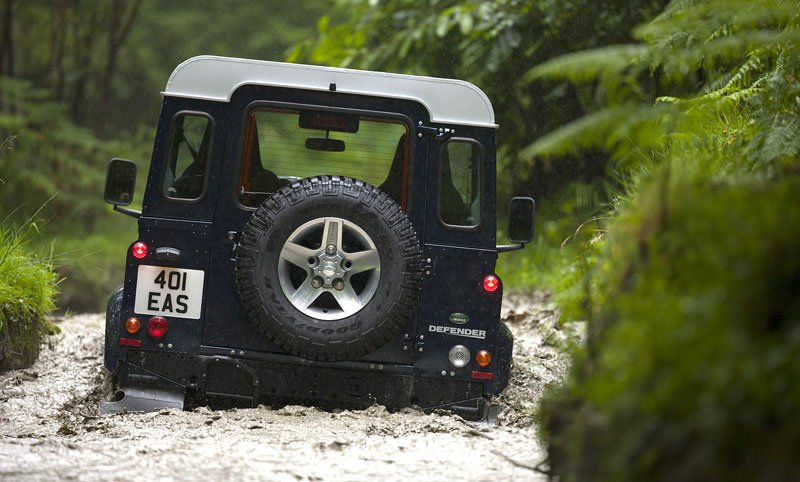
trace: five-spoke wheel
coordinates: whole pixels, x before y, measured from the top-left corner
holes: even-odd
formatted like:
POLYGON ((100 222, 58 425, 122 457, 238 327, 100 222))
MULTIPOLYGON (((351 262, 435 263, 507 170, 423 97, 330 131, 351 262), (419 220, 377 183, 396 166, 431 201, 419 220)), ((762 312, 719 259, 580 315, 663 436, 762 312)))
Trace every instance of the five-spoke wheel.
POLYGON ((293 306, 306 315, 323 320, 337 320, 354 314, 363 308, 374 296, 380 277, 380 257, 373 241, 365 231, 350 221, 335 217, 325 217, 311 220, 297 228, 288 238, 280 251, 278 268, 280 288, 293 306))

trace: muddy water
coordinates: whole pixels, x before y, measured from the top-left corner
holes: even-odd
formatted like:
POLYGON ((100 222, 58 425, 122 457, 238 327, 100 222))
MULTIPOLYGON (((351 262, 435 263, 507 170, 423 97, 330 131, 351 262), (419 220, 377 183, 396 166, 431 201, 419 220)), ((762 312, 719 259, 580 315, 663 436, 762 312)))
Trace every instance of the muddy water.
POLYGON ((168 480, 413 480, 547 480, 540 470, 545 457, 530 417, 546 385, 562 379, 568 361, 558 346, 580 335, 581 327, 568 325, 562 329, 557 323, 557 312, 545 294, 527 296, 511 296, 504 306, 503 315, 516 337, 511 384, 498 401, 505 406, 494 426, 470 423, 450 414, 424 414, 411 408, 394 414, 377 405, 362 411, 325 412, 314 408, 290 406, 275 410, 266 407, 220 411, 201 408, 189 413, 166 409, 155 413, 98 417, 96 402, 110 391, 102 364, 103 315, 76 315, 60 322, 62 333, 50 339, 34 367, 0 375, 0 480, 128 480, 139 479, 168 480))

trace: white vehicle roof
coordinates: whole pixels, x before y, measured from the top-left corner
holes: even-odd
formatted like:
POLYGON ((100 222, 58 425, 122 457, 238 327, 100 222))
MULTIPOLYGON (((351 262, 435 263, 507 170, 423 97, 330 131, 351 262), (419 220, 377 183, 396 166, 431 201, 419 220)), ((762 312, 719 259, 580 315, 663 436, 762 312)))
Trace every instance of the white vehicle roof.
POLYGON ((211 56, 199 56, 188 59, 175 68, 162 95, 228 102, 236 89, 243 85, 258 85, 284 87, 323 91, 328 91, 332 83, 336 85, 336 92, 411 100, 419 102, 427 108, 432 122, 497 128, 492 106, 486 94, 471 83, 457 80, 337 68, 211 56))

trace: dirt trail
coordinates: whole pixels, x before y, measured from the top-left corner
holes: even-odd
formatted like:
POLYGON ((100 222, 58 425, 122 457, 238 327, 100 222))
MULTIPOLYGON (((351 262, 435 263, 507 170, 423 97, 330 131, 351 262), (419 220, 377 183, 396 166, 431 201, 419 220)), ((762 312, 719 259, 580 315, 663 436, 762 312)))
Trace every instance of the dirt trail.
POLYGON ((129 480, 147 478, 158 480, 228 479, 297 480, 477 480, 546 480, 545 476, 533 469, 545 459, 530 417, 546 384, 563 378, 568 359, 554 346, 580 334, 581 326, 557 327, 557 312, 544 293, 529 296, 510 296, 502 313, 515 335, 514 366, 510 385, 499 400, 507 407, 498 417, 498 425, 474 424, 448 414, 425 414, 413 409, 391 414, 378 405, 362 411, 325 412, 314 408, 290 406, 275 410, 266 407, 221 411, 201 408, 189 413, 166 409, 155 413, 98 417, 96 402, 110 390, 102 363, 103 315, 77 315, 60 322, 62 333, 51 338, 34 367, 0 375, 0 480, 129 480))

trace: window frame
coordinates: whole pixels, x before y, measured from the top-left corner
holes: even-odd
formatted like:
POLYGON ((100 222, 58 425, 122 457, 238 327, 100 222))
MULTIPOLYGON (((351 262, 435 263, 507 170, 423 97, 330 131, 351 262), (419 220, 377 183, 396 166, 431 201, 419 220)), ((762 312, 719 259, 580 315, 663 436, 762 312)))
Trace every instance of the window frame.
MULTIPOLYGON (((371 110, 367 109, 358 109, 315 104, 275 101, 256 100, 247 105, 240 123, 240 133, 238 143, 237 156, 231 192, 235 204, 240 210, 249 211, 255 211, 260 206, 248 206, 242 203, 239 196, 239 188, 241 184, 241 176, 247 142, 247 137, 249 129, 249 119, 254 110, 262 108, 293 111, 311 110, 365 116, 383 120, 397 121, 406 128, 408 141, 405 200, 407 205, 403 210, 407 213, 411 211, 412 205, 413 180, 415 152, 416 147, 413 122, 410 117, 401 113, 371 110)), ((335 175, 337 173, 325 173, 335 175)))
MULTIPOLYGON (((485 163, 484 156, 485 150, 482 143, 475 138, 463 137, 452 137, 441 143, 439 150, 437 173, 437 185, 436 214, 439 224, 448 230, 455 231, 464 231, 471 232, 480 230, 484 221, 484 211, 485 197, 484 189, 485 177, 483 168, 485 163), (478 160, 477 172, 479 177, 478 182, 478 190, 479 210, 477 223, 473 225, 460 225, 447 223, 442 217, 442 193, 443 171, 444 167, 443 158, 443 154, 448 144, 454 142, 460 142, 470 144, 477 147, 478 151, 477 162, 478 160)), ((452 164, 450 168, 452 172, 452 164)), ((449 155, 448 162, 450 162, 449 155)))
POLYGON ((170 121, 170 128, 169 141, 167 144, 167 149, 164 155, 159 183, 159 191, 161 198, 171 202, 187 204, 196 204, 202 201, 205 197, 208 191, 209 177, 210 167, 212 163, 212 154, 214 150, 214 139, 216 128, 214 117, 207 112, 195 110, 180 110, 173 115, 170 121), (188 115, 207 118, 210 129, 206 163, 204 175, 203 189, 197 197, 193 198, 181 198, 169 196, 165 188, 165 181, 170 161, 173 155, 176 144, 177 119, 182 116, 188 116, 188 115))

